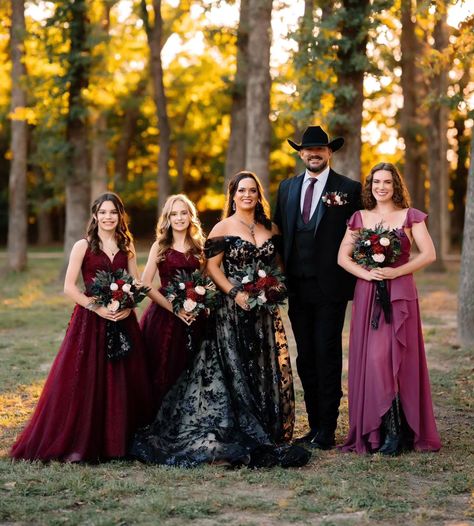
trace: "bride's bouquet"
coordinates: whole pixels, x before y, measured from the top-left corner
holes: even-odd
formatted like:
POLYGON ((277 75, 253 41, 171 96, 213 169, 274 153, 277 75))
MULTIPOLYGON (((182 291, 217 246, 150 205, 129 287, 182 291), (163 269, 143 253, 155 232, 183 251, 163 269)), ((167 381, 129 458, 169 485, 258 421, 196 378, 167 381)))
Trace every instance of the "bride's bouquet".
POLYGON ((232 284, 238 287, 249 295, 247 302, 250 309, 259 308, 264 308, 272 313, 279 305, 283 305, 287 297, 287 289, 284 282, 285 278, 278 266, 265 265, 260 261, 253 265, 249 265, 234 273, 230 280, 232 284))
MULTIPOLYGON (((353 261, 367 269, 371 269, 386 266, 396 262, 401 253, 401 241, 394 229, 391 230, 384 228, 380 222, 373 229, 363 228, 357 233, 354 234, 354 242, 353 261)), ((391 319, 391 311, 390 296, 387 287, 386 280, 374 281, 376 289, 375 302, 371 323, 372 329, 377 329, 378 327, 381 310, 383 310, 386 323, 390 323, 391 319)))
MULTIPOLYGON (((93 302, 97 305, 106 307, 109 311, 114 312, 124 309, 136 307, 146 296, 150 288, 142 286, 127 272, 123 268, 112 272, 98 270, 92 283, 88 288, 88 292, 93 296, 93 302)), ((110 320, 106 320, 106 347, 107 357, 111 360, 116 360, 129 354, 132 349, 130 340, 123 325, 120 321, 115 322, 110 320)))
POLYGON ((179 270, 164 289, 164 294, 171 303, 173 308, 174 313, 179 313, 183 308, 186 313, 197 316, 202 311, 209 312, 216 304, 218 292, 214 283, 210 278, 198 270, 191 273, 181 270, 179 270))

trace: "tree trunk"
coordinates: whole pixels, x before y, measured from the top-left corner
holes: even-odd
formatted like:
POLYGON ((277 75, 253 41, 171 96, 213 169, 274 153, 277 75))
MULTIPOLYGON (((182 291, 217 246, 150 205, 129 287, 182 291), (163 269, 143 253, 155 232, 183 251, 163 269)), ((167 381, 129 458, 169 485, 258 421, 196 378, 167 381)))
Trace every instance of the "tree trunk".
POLYGON ((247 127, 245 168, 254 172, 260 179, 267 194, 269 187, 269 163, 271 132, 271 127, 269 118, 270 108, 270 95, 271 87, 270 62, 272 0, 249 0, 249 30, 248 49, 252 51, 248 55, 248 73, 246 111, 247 127))
POLYGON ((225 170, 224 191, 227 190, 228 183, 231 177, 240 170, 245 169, 246 155, 246 147, 247 117, 246 113, 248 61, 249 5, 249 0, 241 0, 240 9, 240 14, 237 39, 236 73, 232 93, 231 126, 230 137, 227 152, 225 170))
POLYGON ((470 158, 471 158, 467 185, 466 206, 462 250, 458 308, 458 335, 463 345, 468 346, 474 346, 474 267, 473 263, 474 259, 474 164, 472 160, 474 157, 474 132, 471 136, 470 158))
POLYGON ((81 92, 88 86, 88 78, 89 70, 87 58, 90 54, 87 45, 87 3, 83 0, 77 0, 70 6, 70 38, 71 44, 69 68, 69 104, 66 128, 66 134, 69 147, 66 177, 66 201, 64 251, 65 258, 63 272, 64 273, 69 255, 74 243, 84 236, 89 216, 90 194, 90 181, 88 159, 87 128, 87 114, 86 105, 81 92))
POLYGON ((108 183, 107 164, 108 157, 107 142, 107 119, 105 114, 102 110, 96 117, 92 124, 93 129, 92 131, 91 166, 91 203, 102 193, 106 192, 108 183))
MULTIPOLYGON (((428 163, 430 183, 429 196, 430 204, 429 209, 430 213, 429 224, 430 232, 437 251, 437 261, 429 267, 430 271, 445 271, 444 257, 447 247, 447 234, 448 212, 447 202, 448 186, 447 141, 447 130, 448 108, 442 103, 442 99, 447 93, 447 86, 448 80, 446 68, 441 66, 438 71, 433 75, 431 83, 433 100, 429 111, 430 117, 428 151, 428 163)), ((434 30, 434 48, 442 54, 448 44, 448 38, 445 8, 443 13, 438 13, 438 18, 434 30)))
MULTIPOLYGON (((8 265, 11 270, 20 271, 26 268, 27 260, 27 228, 28 224, 27 209, 27 140, 28 131, 26 120, 21 116, 13 116, 11 124, 11 149, 12 155, 9 178, 9 212, 7 249, 8 257, 8 265)), ((23 0, 12 0, 11 5, 12 10, 11 39, 12 80, 11 103, 12 113, 26 107, 26 93, 22 85, 26 76, 26 69, 23 62, 24 50, 24 39, 26 31, 23 0)))
POLYGON ((330 121, 330 129, 333 136, 342 136, 345 140, 344 147, 332 157, 332 165, 336 171, 358 181, 361 177, 361 148, 362 144, 361 135, 363 100, 363 81, 366 67, 360 57, 365 57, 368 38, 368 29, 361 25, 359 20, 368 18, 370 5, 369 0, 344 0, 343 4, 346 12, 341 29, 342 40, 351 44, 338 46, 338 60, 336 67, 338 87, 335 98, 334 111, 330 121))
MULTIPOLYGON (((108 160, 107 137, 107 118, 105 110, 99 107, 92 121, 91 169, 91 203, 96 199, 98 195, 107 191, 108 183, 108 173, 107 166, 108 160)), ((100 26, 100 38, 107 43, 109 38, 110 18, 110 10, 115 0, 104 0, 101 5, 102 13, 102 18, 100 26)), ((105 69, 105 59, 110 50, 106 46, 105 53, 97 66, 105 69)))
POLYGON ((128 167, 129 153, 137 127, 137 121, 140 115, 140 106, 146 87, 147 79, 141 79, 137 86, 136 90, 132 93, 130 97, 126 102, 119 141, 117 147, 115 157, 114 184, 115 191, 119 193, 124 189, 127 181, 128 173, 128 167))
POLYGON ((43 208, 40 208, 37 213, 37 224, 38 232, 37 243, 39 246, 43 246, 48 245, 53 242, 53 230, 52 219, 50 210, 47 210, 43 208))
POLYGON ((421 88, 420 73, 416 65, 416 60, 421 54, 421 47, 418 42, 415 30, 416 26, 415 15, 412 5, 412 0, 401 0, 401 20, 402 24, 401 39, 401 49, 402 53, 401 64, 402 68, 401 83, 403 94, 403 106, 400 113, 400 131, 405 144, 403 175, 411 197, 413 206, 420 209, 425 209, 424 191, 420 196, 420 188, 424 188, 424 184, 420 184, 419 178, 424 183, 422 167, 422 154, 423 150, 421 132, 421 126, 417 114, 420 102, 419 92, 421 88))
POLYGON ((158 215, 159 215, 166 200, 170 193, 171 186, 169 172, 169 165, 171 141, 171 133, 168 115, 167 104, 167 99, 164 84, 164 79, 161 55, 164 40, 163 35, 163 22, 161 10, 161 0, 153 0, 154 22, 151 26, 147 13, 147 8, 145 0, 142 0, 142 12, 146 29, 150 52, 150 66, 154 95, 154 101, 156 106, 158 119, 159 135, 158 174, 157 178, 158 196, 158 215))
MULTIPOLYGON (((451 200, 453 208, 450 217, 450 238, 451 244, 457 248, 461 247, 465 212, 465 203, 468 173, 469 143, 469 136, 465 133, 466 129, 465 123, 466 115, 456 112, 454 119, 454 126, 457 132, 456 140, 457 142, 457 162, 455 170, 451 177, 450 184, 451 200)), ((471 61, 466 61, 463 74, 459 82, 459 92, 462 93, 467 86, 470 78, 470 73, 471 61)))

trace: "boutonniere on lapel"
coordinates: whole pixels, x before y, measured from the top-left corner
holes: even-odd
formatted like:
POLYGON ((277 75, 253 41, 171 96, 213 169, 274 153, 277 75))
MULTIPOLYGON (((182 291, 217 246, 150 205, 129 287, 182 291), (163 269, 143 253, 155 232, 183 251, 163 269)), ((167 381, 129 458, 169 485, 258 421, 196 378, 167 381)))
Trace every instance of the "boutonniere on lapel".
POLYGON ((335 191, 327 192, 322 196, 322 200, 324 204, 328 207, 342 206, 347 204, 348 202, 346 193, 335 191))

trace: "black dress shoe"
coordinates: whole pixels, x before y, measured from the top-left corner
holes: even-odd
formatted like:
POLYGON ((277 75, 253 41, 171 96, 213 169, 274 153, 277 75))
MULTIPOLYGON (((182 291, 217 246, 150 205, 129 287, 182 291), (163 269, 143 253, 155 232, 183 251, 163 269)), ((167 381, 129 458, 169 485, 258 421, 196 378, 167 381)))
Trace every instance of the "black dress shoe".
POLYGON ((295 444, 299 444, 306 445, 310 444, 314 439, 316 436, 318 432, 315 430, 310 430, 308 433, 301 437, 296 438, 294 441, 295 444))
POLYGON ((332 449, 335 445, 335 436, 333 432, 318 431, 308 445, 312 448, 316 449, 327 450, 332 449))

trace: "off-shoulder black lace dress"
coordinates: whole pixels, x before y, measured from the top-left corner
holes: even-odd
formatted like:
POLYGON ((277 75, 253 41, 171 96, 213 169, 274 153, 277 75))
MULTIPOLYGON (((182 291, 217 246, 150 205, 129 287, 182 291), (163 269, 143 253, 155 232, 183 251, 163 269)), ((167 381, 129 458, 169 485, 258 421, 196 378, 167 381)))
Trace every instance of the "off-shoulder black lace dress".
MULTIPOLYGON (((130 452, 132 456, 144 462, 187 467, 207 462, 226 461, 234 465, 267 466, 278 464, 285 466, 296 466, 306 464, 310 454, 301 448, 287 445, 292 436, 294 421, 294 396, 291 367, 284 328, 278 312, 272 314, 263 310, 242 311, 230 297, 223 296, 220 305, 214 312, 208 324, 208 333, 188 368, 165 398, 154 422, 136 434, 130 452)), ((276 235, 258 246, 235 236, 227 236, 207 240, 206 255, 211 257, 223 252, 223 268, 227 277, 231 277, 240 268, 258 260, 271 265, 276 257, 276 235)))

